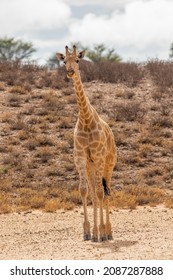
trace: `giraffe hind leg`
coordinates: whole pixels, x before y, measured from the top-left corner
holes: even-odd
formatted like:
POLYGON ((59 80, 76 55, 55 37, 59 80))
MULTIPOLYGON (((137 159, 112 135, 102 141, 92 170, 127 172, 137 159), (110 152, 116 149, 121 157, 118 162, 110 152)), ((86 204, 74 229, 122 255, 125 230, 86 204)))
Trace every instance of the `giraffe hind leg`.
POLYGON ((105 223, 106 231, 106 235, 108 240, 112 240, 113 238, 112 234, 112 230, 110 221, 109 204, 110 188, 110 180, 111 180, 113 165, 112 168, 106 169, 105 172, 104 177, 105 179, 103 181, 103 185, 105 194, 105 198, 106 214, 106 225, 105 223))
POLYGON ((104 188, 104 192, 105 196, 110 196, 110 190, 107 185, 105 178, 103 176, 102 180, 103 188, 104 188))
POLYGON ((104 192, 106 191, 106 181, 102 179, 103 170, 100 165, 97 171, 96 172, 96 193, 99 204, 99 214, 100 218, 99 229, 99 238, 101 242, 104 241, 106 241, 106 230, 104 222, 103 209, 104 192), (104 181, 104 186, 103 184, 104 181), (104 188, 105 185, 105 190, 104 188))
POLYGON ((106 230, 106 236, 108 240, 113 240, 112 230, 110 221, 109 216, 109 199, 106 195, 105 199, 106 209, 106 222, 105 226, 106 230))
POLYGON ((111 225, 109 219, 109 203, 110 189, 107 185, 107 183, 104 177, 102 179, 102 183, 103 185, 105 198, 106 206, 106 225, 105 223, 106 238, 107 240, 111 240, 113 239, 112 234, 111 225))

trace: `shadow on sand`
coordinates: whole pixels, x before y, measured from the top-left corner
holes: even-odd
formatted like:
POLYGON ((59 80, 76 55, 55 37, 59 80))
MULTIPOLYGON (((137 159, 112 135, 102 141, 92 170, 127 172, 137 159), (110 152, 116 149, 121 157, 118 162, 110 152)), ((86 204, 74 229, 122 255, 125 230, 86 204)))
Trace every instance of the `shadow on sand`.
POLYGON ((112 254, 113 252, 117 252, 119 251, 121 247, 127 247, 135 245, 137 242, 138 244, 138 241, 134 241, 122 240, 114 240, 110 242, 110 241, 103 242, 98 244, 98 242, 96 246, 101 249, 101 248, 105 249, 103 248, 107 249, 106 248, 111 250, 112 254))

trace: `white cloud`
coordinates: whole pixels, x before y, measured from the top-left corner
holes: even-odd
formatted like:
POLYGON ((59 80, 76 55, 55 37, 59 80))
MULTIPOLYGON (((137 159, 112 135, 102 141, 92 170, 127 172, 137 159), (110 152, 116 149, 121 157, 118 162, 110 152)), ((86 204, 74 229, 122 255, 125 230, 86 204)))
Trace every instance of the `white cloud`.
POLYGON ((121 55, 124 60, 128 59, 145 60, 150 57, 168 58, 169 50, 171 44, 173 40, 172 34, 173 34, 173 0, 112 0, 105 2, 105 0, 7 0, 0 0, 0 36, 15 37, 33 42, 38 51, 38 57, 48 57, 55 51, 62 51, 65 45, 79 40, 84 45, 94 46, 93 44, 103 43, 116 49, 117 53, 121 55), (73 14, 82 12, 83 16, 86 4, 88 12, 89 8, 93 13, 86 13, 82 18, 80 15, 76 17, 72 14, 72 10, 77 12, 73 14), (83 8, 79 7, 75 7, 83 4, 83 8))
MULTIPOLYGON (((70 4, 73 5, 79 6, 86 5, 93 5, 106 6, 104 5, 109 6, 118 7, 123 6, 128 3, 133 1, 135 0, 110 0, 105 3, 105 0, 72 0, 74 1, 68 0, 63 0, 70 5, 70 4)), ((142 1, 146 1, 148 0, 144 0, 142 1)))
POLYGON ((61 0, 18 0, 1 0, 0 5, 0 25, 1 27, 0 36, 5 36, 3 35, 12 36, 24 32, 28 32, 36 30, 43 29, 48 30, 52 28, 59 28, 63 26, 63 25, 67 23, 70 17, 70 7, 65 3, 61 0))
POLYGON ((127 53, 121 55, 126 58, 136 58, 140 56, 143 60, 150 56, 160 55, 164 58, 168 57, 169 48, 173 38, 171 37, 173 33, 173 2, 168 0, 162 0, 140 1, 130 1, 125 7, 125 13, 119 13, 115 10, 110 17, 102 15, 103 16, 97 16, 93 14, 86 14, 82 20, 77 20, 72 23, 70 27, 70 41, 80 41, 84 44, 94 45, 92 43, 100 43, 104 42, 108 45, 114 46, 119 51, 126 49, 127 53))

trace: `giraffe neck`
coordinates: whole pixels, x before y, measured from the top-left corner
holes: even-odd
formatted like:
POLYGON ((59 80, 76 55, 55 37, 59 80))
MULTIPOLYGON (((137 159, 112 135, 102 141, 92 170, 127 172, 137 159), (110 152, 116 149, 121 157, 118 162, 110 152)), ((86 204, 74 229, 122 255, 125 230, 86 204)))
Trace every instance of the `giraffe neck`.
POLYGON ((79 75, 75 75, 74 79, 73 77, 74 84, 77 100, 77 102, 79 110, 79 121, 82 126, 89 125, 92 121, 94 117, 93 115, 94 113, 93 107, 91 105, 87 96, 85 95, 83 87, 80 76, 80 73, 79 75))

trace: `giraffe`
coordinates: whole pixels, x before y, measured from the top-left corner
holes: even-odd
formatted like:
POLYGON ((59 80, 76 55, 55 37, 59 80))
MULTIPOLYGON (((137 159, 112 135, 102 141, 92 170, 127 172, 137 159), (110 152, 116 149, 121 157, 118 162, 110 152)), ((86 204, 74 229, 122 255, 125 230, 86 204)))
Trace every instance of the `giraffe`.
POLYGON ((65 63, 68 78, 72 78, 75 90, 79 113, 76 125, 74 131, 74 160, 79 176, 79 188, 83 206, 84 216, 84 221, 83 225, 84 233, 84 240, 88 240, 92 239, 93 242, 109 240, 113 239, 111 225, 109 215, 109 201, 108 197, 110 194, 110 183, 113 169, 116 163, 117 157, 116 148, 114 138, 112 131, 108 125, 98 114, 93 106, 91 105, 89 100, 84 91, 80 75, 78 61, 85 56, 85 51, 80 51, 77 55, 76 50, 76 46, 73 46, 73 52, 70 53, 67 45, 65 55, 60 53, 56 54, 57 58, 65 63), (90 223, 88 218, 87 201, 88 189, 90 190, 93 207, 94 221, 92 237, 90 231, 90 223), (104 225, 103 206, 103 201, 105 201, 106 215, 106 222, 104 225), (99 227, 98 224, 98 204, 99 206, 99 227))

